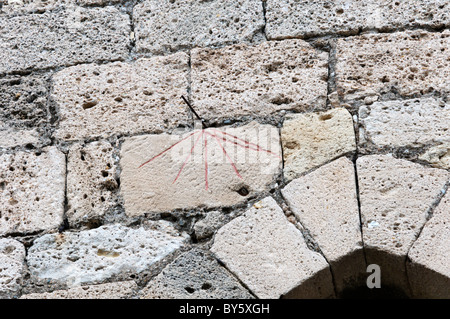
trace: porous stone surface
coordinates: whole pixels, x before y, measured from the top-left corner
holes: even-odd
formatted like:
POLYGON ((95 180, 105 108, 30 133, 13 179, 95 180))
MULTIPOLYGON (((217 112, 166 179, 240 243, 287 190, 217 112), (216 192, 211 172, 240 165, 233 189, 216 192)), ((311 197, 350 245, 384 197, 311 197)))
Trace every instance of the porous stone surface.
POLYGON ((150 281, 141 292, 141 299, 237 299, 245 299, 254 298, 238 281, 207 252, 199 249, 193 249, 177 258, 176 260, 163 269, 161 273, 150 281))
POLYGON ((450 270, 448 266, 450 263, 450 257, 448 250, 450 243, 450 227, 449 223, 450 217, 450 192, 448 191, 434 211, 432 217, 425 225, 419 237, 411 248, 408 253, 409 260, 407 267, 414 298, 435 298, 450 299, 450 270))
POLYGON ((70 224, 86 223, 101 219, 104 214, 114 207, 117 203, 117 191, 119 187, 117 180, 117 156, 111 143, 103 141, 97 141, 85 145, 79 144, 75 144, 70 147, 68 155, 67 174, 67 192, 68 208, 66 215, 70 224))
POLYGON ((353 103, 372 97, 376 98, 383 95, 396 94, 405 97, 416 97, 424 94, 436 92, 446 96, 449 92, 450 70, 448 56, 450 49, 450 33, 447 29, 439 33, 434 33, 422 31, 409 31, 384 34, 369 34, 339 39, 336 46, 336 65, 335 69, 337 90, 341 101, 353 103))
POLYGON ((330 264, 334 274, 334 280, 337 290, 340 291, 351 286, 351 281, 357 282, 357 275, 364 271, 365 267, 364 257, 362 253, 363 246, 358 207, 355 178, 353 163, 344 156, 306 175, 292 181, 281 191, 291 210, 298 219, 303 227, 307 229, 330 264), (354 259, 350 264, 347 259, 345 266, 341 262, 345 257, 352 255, 354 259))
POLYGON ((327 94, 328 62, 328 53, 315 49, 305 41, 292 39, 283 41, 271 41, 252 46, 241 44, 218 49, 194 49, 191 53, 191 82, 193 104, 201 117, 208 119, 225 119, 243 115, 260 116, 267 115, 279 110, 289 109, 301 111, 324 108, 327 94))
POLYGON ((42 76, 12 76, 0 78, 0 147, 11 147, 23 144, 38 144, 44 133, 48 122, 47 101, 47 97, 48 93, 47 84, 48 77, 42 76))
POLYGON ((146 0, 135 6, 133 12, 133 17, 136 40, 136 48, 138 52, 149 52, 153 54, 163 54, 186 48, 197 47, 208 47, 239 42, 249 42, 262 39, 262 30, 264 26, 263 6, 260 0, 221 1, 217 0, 206 1, 174 0, 146 0))
POLYGON ((450 127, 450 104, 438 99, 432 98, 425 98, 400 101, 392 101, 376 102, 368 106, 361 106, 359 110, 360 138, 360 142, 364 142, 369 141, 379 147, 390 146, 399 147, 406 146, 419 147, 430 144, 437 143, 446 143, 450 142, 450 135, 448 131, 450 127))
POLYGON ((349 35, 356 34, 360 31, 370 30, 374 29, 383 31, 416 27, 422 27, 441 28, 450 24, 450 16, 446 13, 450 8, 447 1, 435 0, 405 1, 377 0, 372 1, 356 0, 351 1, 345 0, 337 0, 333 1, 325 0, 314 1, 300 0, 266 0, 266 33, 269 39, 279 39, 293 37, 302 37, 321 36, 331 34, 349 35))
POLYGON ((165 57, 143 58, 132 63, 118 62, 100 65, 92 64, 80 65, 66 68, 53 76, 54 86, 52 97, 59 109, 59 125, 56 136, 66 140, 80 139, 95 136, 107 136, 115 134, 133 134, 151 131, 160 131, 174 127, 181 123, 186 123, 189 119, 186 106, 180 96, 187 94, 188 77, 188 55, 184 53, 178 53, 165 57))
POLYGON ((428 217, 429 211, 443 190, 445 183, 450 179, 450 173, 441 169, 429 168, 401 159, 396 159, 390 155, 371 155, 358 158, 356 164, 357 166, 363 237, 368 265, 374 263, 385 269, 382 283, 402 287, 404 291, 408 292, 405 270, 405 259, 408 251, 418 236, 428 217))
POLYGON ((208 237, 213 235, 217 229, 218 229, 226 222, 227 218, 222 212, 218 211, 211 211, 213 212, 208 212, 204 218, 195 223, 194 227, 194 231, 196 238, 200 240, 208 237))
POLYGON ((122 0, 25 0, 3 0, 3 5, 0 9, 0 13, 4 12, 8 14, 27 13, 41 13, 45 11, 52 10, 61 7, 71 8, 79 5, 83 6, 96 5, 104 5, 108 3, 117 3, 122 0))
POLYGON ((278 130, 272 126, 253 122, 245 126, 235 127, 209 128, 205 130, 196 130, 182 134, 145 135, 126 138, 121 149, 121 191, 125 204, 125 211, 128 216, 137 216, 152 212, 159 212, 198 207, 206 207, 210 208, 235 205, 261 192, 270 190, 281 167, 281 154, 278 130))
POLYGON ((65 169, 65 156, 54 146, 46 148, 41 152, 18 152, 14 154, 0 154, 0 236, 14 233, 24 233, 55 229, 62 223, 64 211, 65 169))
POLYGON ((133 299, 135 292, 138 288, 137 284, 133 281, 121 281, 117 282, 94 285, 77 286, 64 290, 57 290, 50 292, 25 294, 21 296, 20 299, 133 299))
POLYGON ((450 169, 450 143, 443 143, 443 144, 431 147, 426 151, 418 157, 420 161, 421 160, 425 161, 429 163, 434 167, 446 169, 450 169))
POLYGON ((25 262, 25 248, 22 243, 14 239, 6 238, 0 238, 0 299, 7 299, 16 297, 19 293, 23 282, 23 278, 26 269, 25 262))
POLYGON ((109 6, 102 8, 83 8, 79 7, 61 10, 49 11, 39 14, 34 14, 2 17, 0 21, 0 74, 71 65, 78 63, 112 60, 125 59, 128 53, 130 26, 129 16, 113 7, 109 6))
POLYGON ((317 298, 326 298, 334 295, 331 277, 327 262, 319 253, 309 250, 300 231, 288 221, 282 211, 273 198, 267 197, 248 210, 242 215, 236 218, 221 228, 215 236, 211 250, 225 265, 233 273, 259 298, 278 298, 283 295, 296 292, 296 297, 317 298), (315 285, 309 286, 302 291, 302 285, 311 277, 315 277, 315 285))
POLYGON ((286 180, 289 181, 303 173, 315 167, 319 166, 344 154, 356 151, 355 133, 354 132, 352 116, 345 108, 337 108, 326 112, 294 114, 286 116, 281 132, 281 137, 283 149, 284 167, 283 173, 286 180))
POLYGON ((94 229, 76 232, 68 232, 43 235, 34 241, 27 254, 27 261, 32 280, 37 282, 44 281, 59 284, 65 284, 70 287, 82 284, 90 284, 103 283, 111 279, 120 280, 125 280, 132 274, 139 274, 149 269, 150 267, 176 251, 186 243, 187 235, 178 233, 167 221, 157 221, 150 227, 141 226, 134 229, 119 224, 105 225, 94 229))

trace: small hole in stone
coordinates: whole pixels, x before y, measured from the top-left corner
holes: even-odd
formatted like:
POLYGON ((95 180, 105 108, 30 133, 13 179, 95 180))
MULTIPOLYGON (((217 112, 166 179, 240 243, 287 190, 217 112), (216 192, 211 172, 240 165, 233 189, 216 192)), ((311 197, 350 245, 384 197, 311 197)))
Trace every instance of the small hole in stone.
POLYGON ((246 187, 242 187, 236 192, 240 195, 243 196, 247 196, 249 193, 248 189, 246 187))
POLYGON ((109 173, 108 172, 103 170, 102 172, 101 172, 103 177, 108 177, 109 175, 109 173))
POLYGON ((331 119, 333 116, 330 114, 324 114, 319 116, 319 120, 324 121, 331 119))
POLYGON ((213 286, 209 283, 204 283, 201 287, 201 289, 206 290, 211 288, 213 286))
POLYGON ((195 292, 195 291, 196 290, 191 287, 185 287, 185 290, 189 293, 191 294, 195 292))

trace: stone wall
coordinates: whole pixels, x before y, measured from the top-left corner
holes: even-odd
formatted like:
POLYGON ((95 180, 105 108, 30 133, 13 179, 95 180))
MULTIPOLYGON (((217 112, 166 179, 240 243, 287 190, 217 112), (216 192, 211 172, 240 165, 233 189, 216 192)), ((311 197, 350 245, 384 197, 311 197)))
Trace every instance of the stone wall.
POLYGON ((335 298, 359 296, 375 297, 450 298, 450 132, 450 0, 335 0, 248 0, 230 1, 208 0, 0 0, 0 298, 335 298), (382 288, 370 290, 366 287, 367 265, 376 264, 381 268, 382 288), (182 98, 191 103, 195 115, 182 98))

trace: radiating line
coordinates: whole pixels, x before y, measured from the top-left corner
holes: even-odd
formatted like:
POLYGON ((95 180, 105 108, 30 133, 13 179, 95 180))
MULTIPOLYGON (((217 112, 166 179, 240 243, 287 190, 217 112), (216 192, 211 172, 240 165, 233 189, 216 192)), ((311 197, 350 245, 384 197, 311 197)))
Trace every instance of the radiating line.
POLYGON ((195 147, 200 139, 203 135, 203 131, 202 129, 202 134, 200 135, 199 136, 192 147, 190 152, 184 162, 177 175, 172 184, 174 184, 179 177, 182 171, 187 163, 193 152, 195 147))
POLYGON ((238 177, 242 179, 242 176, 240 175, 238 170, 234 163, 230 157, 221 143, 218 137, 215 135, 208 132, 205 132, 208 134, 214 137, 223 151, 230 163, 238 177))

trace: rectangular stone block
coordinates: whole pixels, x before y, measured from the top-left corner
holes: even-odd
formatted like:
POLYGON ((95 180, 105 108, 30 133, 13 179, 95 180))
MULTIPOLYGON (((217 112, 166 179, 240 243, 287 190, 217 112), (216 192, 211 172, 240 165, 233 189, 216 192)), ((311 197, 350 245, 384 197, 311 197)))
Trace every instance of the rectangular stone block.
POLYGON ((209 47, 239 42, 251 42, 263 39, 262 31, 264 24, 263 7, 261 1, 257 0, 223 1, 218 0, 202 1, 178 0, 146 0, 136 5, 133 10, 134 30, 136 38, 136 48, 138 52, 149 52, 153 54, 164 54, 191 47, 209 47))
POLYGON ((89 64, 75 66, 67 68, 55 74, 53 78, 54 86, 52 97, 59 110, 59 124, 56 133, 56 137, 67 140, 76 140, 88 137, 135 134, 145 132, 160 132, 187 123, 190 119, 187 107, 181 98, 181 94, 187 96, 188 84, 188 55, 184 53, 178 53, 164 57, 143 58, 132 63, 118 62, 103 65, 89 64))
POLYGON ((355 34, 360 31, 373 30, 385 31, 417 27, 441 28, 450 25, 449 6, 448 1, 435 0, 396 1, 388 0, 373 0, 369 1, 359 0, 336 0, 332 1, 328 0, 311 1, 307 0, 266 0, 266 33, 269 39, 279 39, 293 37, 308 37, 332 34, 346 35, 355 34))
POLYGON ((25 255, 26 254, 24 245, 20 242, 11 238, 1 238, 0 241, 0 299, 8 299, 17 297, 20 292, 26 270, 25 255))
POLYGON ((12 14, 23 13, 41 13, 45 11, 52 10, 63 7, 70 8, 74 7, 77 5, 85 6, 92 5, 102 5, 116 3, 120 2, 122 0, 25 0, 3 0, 3 5, 0 9, 0 13, 12 14))
POLYGON ((440 33, 433 33, 422 31, 409 31, 386 34, 368 34, 360 36, 344 38, 337 41, 336 52, 336 78, 337 92, 341 101, 346 103, 356 101, 369 103, 375 101, 381 96, 386 95, 408 97, 413 98, 430 93, 436 93, 446 96, 450 91, 450 63, 448 56, 450 49, 450 33, 447 29, 440 33))
POLYGON ((49 121, 49 116, 47 108, 48 90, 48 77, 44 76, 11 76, 0 79, 0 147, 12 147, 17 145, 34 144, 38 144, 45 139, 44 135, 49 121))
POLYGON ((278 129, 272 126, 253 122, 248 125, 234 128, 211 128, 186 132, 182 134, 141 135, 125 139, 121 151, 121 193, 124 199, 126 215, 131 216, 138 216, 146 213, 205 207, 211 208, 238 204, 257 194, 271 189, 281 168, 281 154, 278 129))
POLYGON ((47 11, 41 14, 33 14, 13 16, 6 16, 0 20, 0 74, 73 65, 79 63, 122 60, 128 56, 129 48, 130 21, 128 15, 113 7, 109 6, 102 8, 87 8, 75 7, 68 9, 53 11, 47 11))
POLYGON ((44 230, 55 230, 63 221, 65 193, 65 177, 66 169, 65 156, 57 148, 52 146, 44 149, 42 153, 20 152, 13 154, 4 154, 0 156, 0 235, 36 232, 44 230))
POLYGON ((192 100, 195 108, 201 117, 214 121, 233 118, 239 116, 265 116, 280 110, 292 110, 303 111, 324 108, 327 94, 328 64, 328 53, 319 51, 303 40, 287 40, 283 41, 270 41, 254 46, 242 44, 227 47, 220 49, 193 49, 191 55, 192 100))

